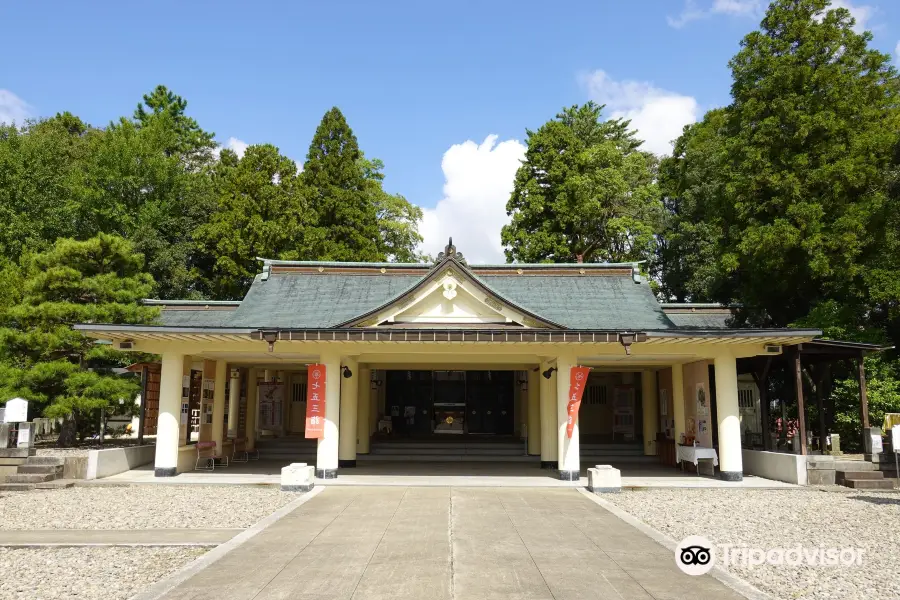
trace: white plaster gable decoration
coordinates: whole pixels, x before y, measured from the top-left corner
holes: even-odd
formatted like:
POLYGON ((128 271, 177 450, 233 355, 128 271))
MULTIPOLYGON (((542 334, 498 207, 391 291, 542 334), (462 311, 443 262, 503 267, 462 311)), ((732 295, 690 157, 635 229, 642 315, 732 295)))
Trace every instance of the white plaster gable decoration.
POLYGON ((443 286, 443 296, 448 300, 453 300, 457 295, 457 283, 451 279, 449 279, 444 281, 443 286))

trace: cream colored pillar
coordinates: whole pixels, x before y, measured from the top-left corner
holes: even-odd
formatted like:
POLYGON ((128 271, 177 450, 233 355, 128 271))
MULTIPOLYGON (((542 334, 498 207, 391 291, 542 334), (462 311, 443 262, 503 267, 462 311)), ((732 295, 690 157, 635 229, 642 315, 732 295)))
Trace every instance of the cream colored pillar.
POLYGON ((541 399, 540 388, 540 369, 536 369, 527 369, 527 454, 536 456, 541 454, 541 424, 540 403, 541 399))
POLYGON ((177 475, 183 374, 185 355, 173 353, 164 353, 162 356, 159 406, 154 468, 156 477, 173 476, 177 475))
POLYGON ((325 421, 323 437, 318 440, 317 449, 316 476, 322 479, 336 479, 339 460, 339 431, 341 407, 340 356, 335 353, 322 353, 318 361, 326 367, 325 421))
POLYGON ((228 427, 228 437, 233 438, 237 437, 237 426, 239 419, 239 406, 240 384, 240 372, 238 368, 232 367, 230 371, 228 427))
POLYGON ((371 422, 371 369, 367 368, 360 368, 358 380, 358 403, 359 411, 357 419, 357 454, 368 454, 370 449, 370 435, 369 430, 371 422))
POLYGON ((249 450, 255 449, 257 416, 258 412, 258 370, 254 368, 250 368, 247 372, 247 401, 246 408, 245 435, 247 439, 246 448, 249 450))
POLYGON ((340 430, 339 453, 339 468, 356 467, 356 459, 358 423, 358 391, 359 369, 357 359, 346 357, 342 361, 349 371, 351 377, 344 377, 343 370, 340 374, 340 430))
POLYGON ((216 444, 216 448, 218 452, 222 452, 223 448, 224 436, 225 392, 227 372, 227 363, 223 360, 217 360, 215 366, 213 400, 212 429, 212 439, 216 444))
POLYGON ((743 479, 742 462, 742 453, 740 433, 740 421, 737 382, 736 359, 731 355, 721 355, 714 359, 716 399, 716 411, 718 422, 718 452, 720 472, 720 477, 727 481, 739 481, 743 479))
POLYGON ((570 481, 577 481, 580 477, 580 448, 577 415, 571 439, 567 435, 567 427, 568 417, 567 408, 570 383, 571 368, 576 364, 573 356, 558 356, 557 364, 558 371, 554 372, 554 378, 556 385, 557 415, 558 467, 559 479, 570 481))
POLYGON ((672 376, 672 390, 673 412, 674 427, 673 434, 676 444, 681 442, 681 435, 685 433, 685 410, 684 395, 683 364, 675 364, 671 366, 672 376))
POLYGON ((557 470, 558 464, 557 422, 556 389, 554 379, 556 372, 552 374, 549 380, 542 375, 551 365, 548 361, 540 364, 539 375, 539 382, 541 433, 541 468, 557 470))
POLYGON ((657 454, 656 443, 656 434, 659 428, 658 421, 659 417, 658 392, 656 372, 652 370, 646 370, 641 372, 641 388, 643 423, 644 455, 650 456, 657 454))

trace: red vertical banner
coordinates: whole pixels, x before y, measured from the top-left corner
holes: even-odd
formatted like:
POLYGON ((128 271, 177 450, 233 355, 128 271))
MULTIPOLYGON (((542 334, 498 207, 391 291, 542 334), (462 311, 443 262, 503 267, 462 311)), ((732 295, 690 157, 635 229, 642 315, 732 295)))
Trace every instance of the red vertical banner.
POLYGON ((322 364, 315 364, 308 367, 307 397, 305 432, 305 438, 311 438, 320 439, 324 437, 325 412, 326 366, 322 364))
POLYGON ((590 368, 576 366, 571 368, 570 373, 570 384, 567 407, 567 418, 566 433, 568 438, 572 437, 574 427, 587 381, 590 368))

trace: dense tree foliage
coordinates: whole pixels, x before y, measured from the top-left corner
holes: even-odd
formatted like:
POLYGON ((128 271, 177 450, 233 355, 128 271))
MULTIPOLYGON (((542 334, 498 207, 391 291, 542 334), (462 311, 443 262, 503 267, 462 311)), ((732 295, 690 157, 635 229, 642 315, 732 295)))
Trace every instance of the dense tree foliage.
POLYGON ((112 375, 110 369, 132 359, 73 330, 71 323, 149 323, 157 316, 157 310, 138 304, 153 288, 152 278, 143 271, 143 257, 135 252, 131 243, 117 236, 101 234, 84 242, 61 237, 48 251, 28 256, 22 262, 20 298, 0 311, 0 396, 5 400, 17 396, 25 397, 46 415, 66 418, 71 426, 65 429, 67 444, 80 420, 94 412, 104 408, 119 408, 119 399, 125 399, 129 408, 138 385, 130 379, 112 375))
POLYGON ((535 131, 528 131, 526 157, 515 178, 514 190, 507 204, 507 212, 512 221, 501 230, 507 260, 529 262, 614 262, 648 260, 653 256, 661 212, 656 176, 656 157, 639 149, 639 143, 626 120, 601 120, 602 106, 590 102, 582 106, 569 107, 535 131))

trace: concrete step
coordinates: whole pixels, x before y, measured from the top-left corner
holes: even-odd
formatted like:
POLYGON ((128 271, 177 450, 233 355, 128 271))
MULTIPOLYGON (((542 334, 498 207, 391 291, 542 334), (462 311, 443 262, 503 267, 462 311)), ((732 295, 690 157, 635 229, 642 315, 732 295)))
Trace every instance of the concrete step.
POLYGON ((27 491, 35 489, 35 484, 23 483, 0 483, 0 491, 27 491))
POLYGON ((65 459, 62 457, 50 456, 30 456, 26 462, 29 465, 52 465, 63 466, 65 463, 65 459))
POLYGON ((856 472, 877 470, 878 466, 870 462, 859 460, 845 460, 835 459, 834 464, 835 471, 851 471, 856 472))
POLYGON ((44 474, 27 473, 25 474, 20 474, 8 475, 6 478, 6 483, 26 483, 33 484, 43 482, 50 481, 56 478, 56 474, 50 474, 42 473, 44 474))
POLYGON ((36 449, 32 448, 0 448, 0 457, 5 458, 26 458, 36 455, 36 449))
POLYGON ((25 474, 29 473, 36 474, 53 474, 59 477, 63 475, 64 465, 40 464, 26 464, 20 465, 17 469, 18 474, 25 474))
POLYGON ((884 477, 883 473, 879 471, 836 471, 835 476, 835 483, 840 484, 847 480, 882 480, 884 477))
POLYGON ((894 489, 894 485, 890 480, 880 479, 846 479, 843 483, 844 486, 856 489, 868 489, 889 490, 894 489))
POLYGON ((35 489, 62 489, 74 487, 76 481, 70 480, 55 480, 51 481, 34 484, 35 489))

